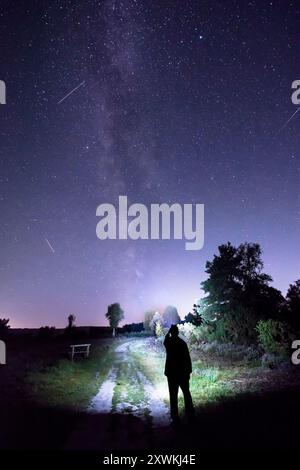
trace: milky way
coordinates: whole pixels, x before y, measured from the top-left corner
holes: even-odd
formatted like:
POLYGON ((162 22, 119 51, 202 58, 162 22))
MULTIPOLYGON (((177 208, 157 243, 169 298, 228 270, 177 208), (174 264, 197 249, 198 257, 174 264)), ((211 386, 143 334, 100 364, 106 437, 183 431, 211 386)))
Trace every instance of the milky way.
POLYGON ((237 1, 229 2, 184 0, 144 1, 24 1, 2 3, 0 35, 1 59, 0 79, 6 83, 6 104, 0 106, 1 169, 0 174, 1 240, 0 279, 0 317, 9 317, 13 326, 65 325, 67 315, 75 313, 78 324, 104 324, 107 304, 119 301, 125 311, 125 322, 142 320, 144 310, 174 304, 183 317, 201 294, 199 283, 205 279, 205 262, 213 256, 219 244, 229 241, 236 244, 246 241, 260 242, 264 252, 265 270, 274 278, 274 286, 285 292, 289 284, 299 278, 300 269, 299 255, 299 141, 300 113, 287 123, 296 108, 290 100, 292 82, 300 78, 299 55, 299 3, 295 1, 237 1), (102 203, 117 203, 119 195, 127 195, 129 203, 205 203, 205 242, 202 251, 187 252, 181 240, 99 240, 96 236, 96 207, 102 203))

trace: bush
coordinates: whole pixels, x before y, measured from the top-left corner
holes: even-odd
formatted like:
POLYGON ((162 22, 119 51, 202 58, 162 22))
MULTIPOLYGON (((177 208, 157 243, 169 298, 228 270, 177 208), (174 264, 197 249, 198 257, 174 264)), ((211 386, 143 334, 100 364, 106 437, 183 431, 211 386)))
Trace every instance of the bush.
POLYGON ((223 317, 217 320, 211 325, 212 327, 209 336, 209 341, 230 342, 238 344, 246 344, 253 343, 256 339, 257 334, 255 328, 258 319, 252 311, 243 307, 238 307, 224 313, 223 317))
POLYGON ((267 367, 272 369, 278 367, 282 361, 283 358, 282 355, 275 353, 268 353, 270 354, 265 353, 261 358, 261 364, 263 367, 267 367))
POLYGON ((161 323, 162 322, 158 321, 155 324, 155 333, 156 337, 164 337, 165 333, 161 323))
POLYGON ((138 333, 144 330, 144 326, 142 322, 138 323, 125 324, 120 330, 121 333, 127 333, 136 332, 138 333))
POLYGON ((199 371, 199 376, 204 379, 208 382, 211 383, 215 383, 218 379, 220 374, 218 369, 214 367, 209 368, 203 369, 199 371))
POLYGON ((162 317, 159 312, 155 312, 155 313, 152 318, 149 324, 150 329, 155 336, 156 330, 156 324, 159 323, 162 325, 163 323, 162 317))
POLYGON ((0 318, 0 335, 1 337, 5 337, 7 334, 10 327, 9 324, 10 319, 0 318))
POLYGON ((145 312, 144 316, 144 320, 143 324, 145 332, 146 331, 151 331, 151 327, 150 324, 152 320, 155 313, 156 313, 155 310, 149 310, 145 312))
POLYGON ((257 323, 256 330, 258 333, 258 339, 259 343, 264 350, 268 354, 284 354, 288 349, 290 345, 291 339, 291 335, 287 324, 276 320, 268 319, 270 320, 261 320, 257 323))
POLYGON ((221 357, 225 357, 234 360, 242 360, 247 362, 247 363, 255 361, 259 359, 261 352, 253 345, 248 346, 244 345, 240 345, 232 343, 221 343, 217 341, 213 341, 209 343, 203 343, 199 346, 199 350, 209 355, 221 357))
POLYGON ((178 325, 179 333, 180 334, 182 335, 189 345, 193 344, 195 341, 195 337, 194 332, 196 328, 196 326, 191 323, 188 322, 183 324, 178 325))
POLYGON ((56 330, 55 327, 44 326, 44 327, 39 328, 38 333, 38 337, 42 339, 50 339, 54 337, 55 337, 56 330))
POLYGON ((203 341, 210 341, 210 336, 212 329, 211 325, 201 324, 199 327, 189 322, 187 322, 178 326, 180 335, 185 339, 189 346, 197 346, 203 341))

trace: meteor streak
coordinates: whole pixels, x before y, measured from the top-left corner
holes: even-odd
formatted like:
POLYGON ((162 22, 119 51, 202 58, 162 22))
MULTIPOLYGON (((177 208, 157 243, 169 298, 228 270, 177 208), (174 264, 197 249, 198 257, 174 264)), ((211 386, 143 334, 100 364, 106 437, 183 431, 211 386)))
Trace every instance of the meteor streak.
POLYGON ((60 104, 66 99, 73 93, 83 85, 85 84, 85 80, 84 80, 67 94, 59 101, 58 100, 58 104, 60 104))
POLYGON ((55 253, 55 250, 54 249, 47 238, 45 238, 45 240, 47 244, 52 252, 53 253, 55 253))
POLYGON ((278 133, 288 125, 288 124, 294 117, 298 112, 300 109, 300 108, 299 106, 296 110, 291 116, 279 130, 278 133))

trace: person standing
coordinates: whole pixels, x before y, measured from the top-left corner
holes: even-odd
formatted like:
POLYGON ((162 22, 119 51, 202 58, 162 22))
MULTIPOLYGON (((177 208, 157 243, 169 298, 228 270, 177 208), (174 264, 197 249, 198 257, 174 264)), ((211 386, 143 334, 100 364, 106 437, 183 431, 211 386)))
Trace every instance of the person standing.
POLYGON ((189 381, 192 370, 192 365, 188 347, 185 341, 179 337, 179 331, 177 325, 172 325, 165 337, 164 344, 166 351, 165 375, 167 376, 169 390, 171 418, 174 423, 179 423, 178 406, 178 392, 180 387, 183 393, 186 413, 189 418, 194 418, 194 408, 189 386, 189 381))

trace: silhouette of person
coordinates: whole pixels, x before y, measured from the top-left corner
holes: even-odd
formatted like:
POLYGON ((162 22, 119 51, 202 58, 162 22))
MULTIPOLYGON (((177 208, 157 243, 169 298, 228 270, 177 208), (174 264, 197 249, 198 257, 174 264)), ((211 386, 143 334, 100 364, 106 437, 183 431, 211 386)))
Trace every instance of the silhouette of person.
POLYGON ((180 387, 184 395, 185 411, 189 418, 194 418, 194 408, 191 395, 189 388, 189 381, 192 370, 191 360, 188 347, 185 341, 180 338, 178 328, 176 325, 172 325, 165 337, 164 344, 166 351, 165 374, 168 380, 169 393, 170 397, 170 404, 171 418, 174 423, 179 422, 178 407, 178 392, 180 387))

